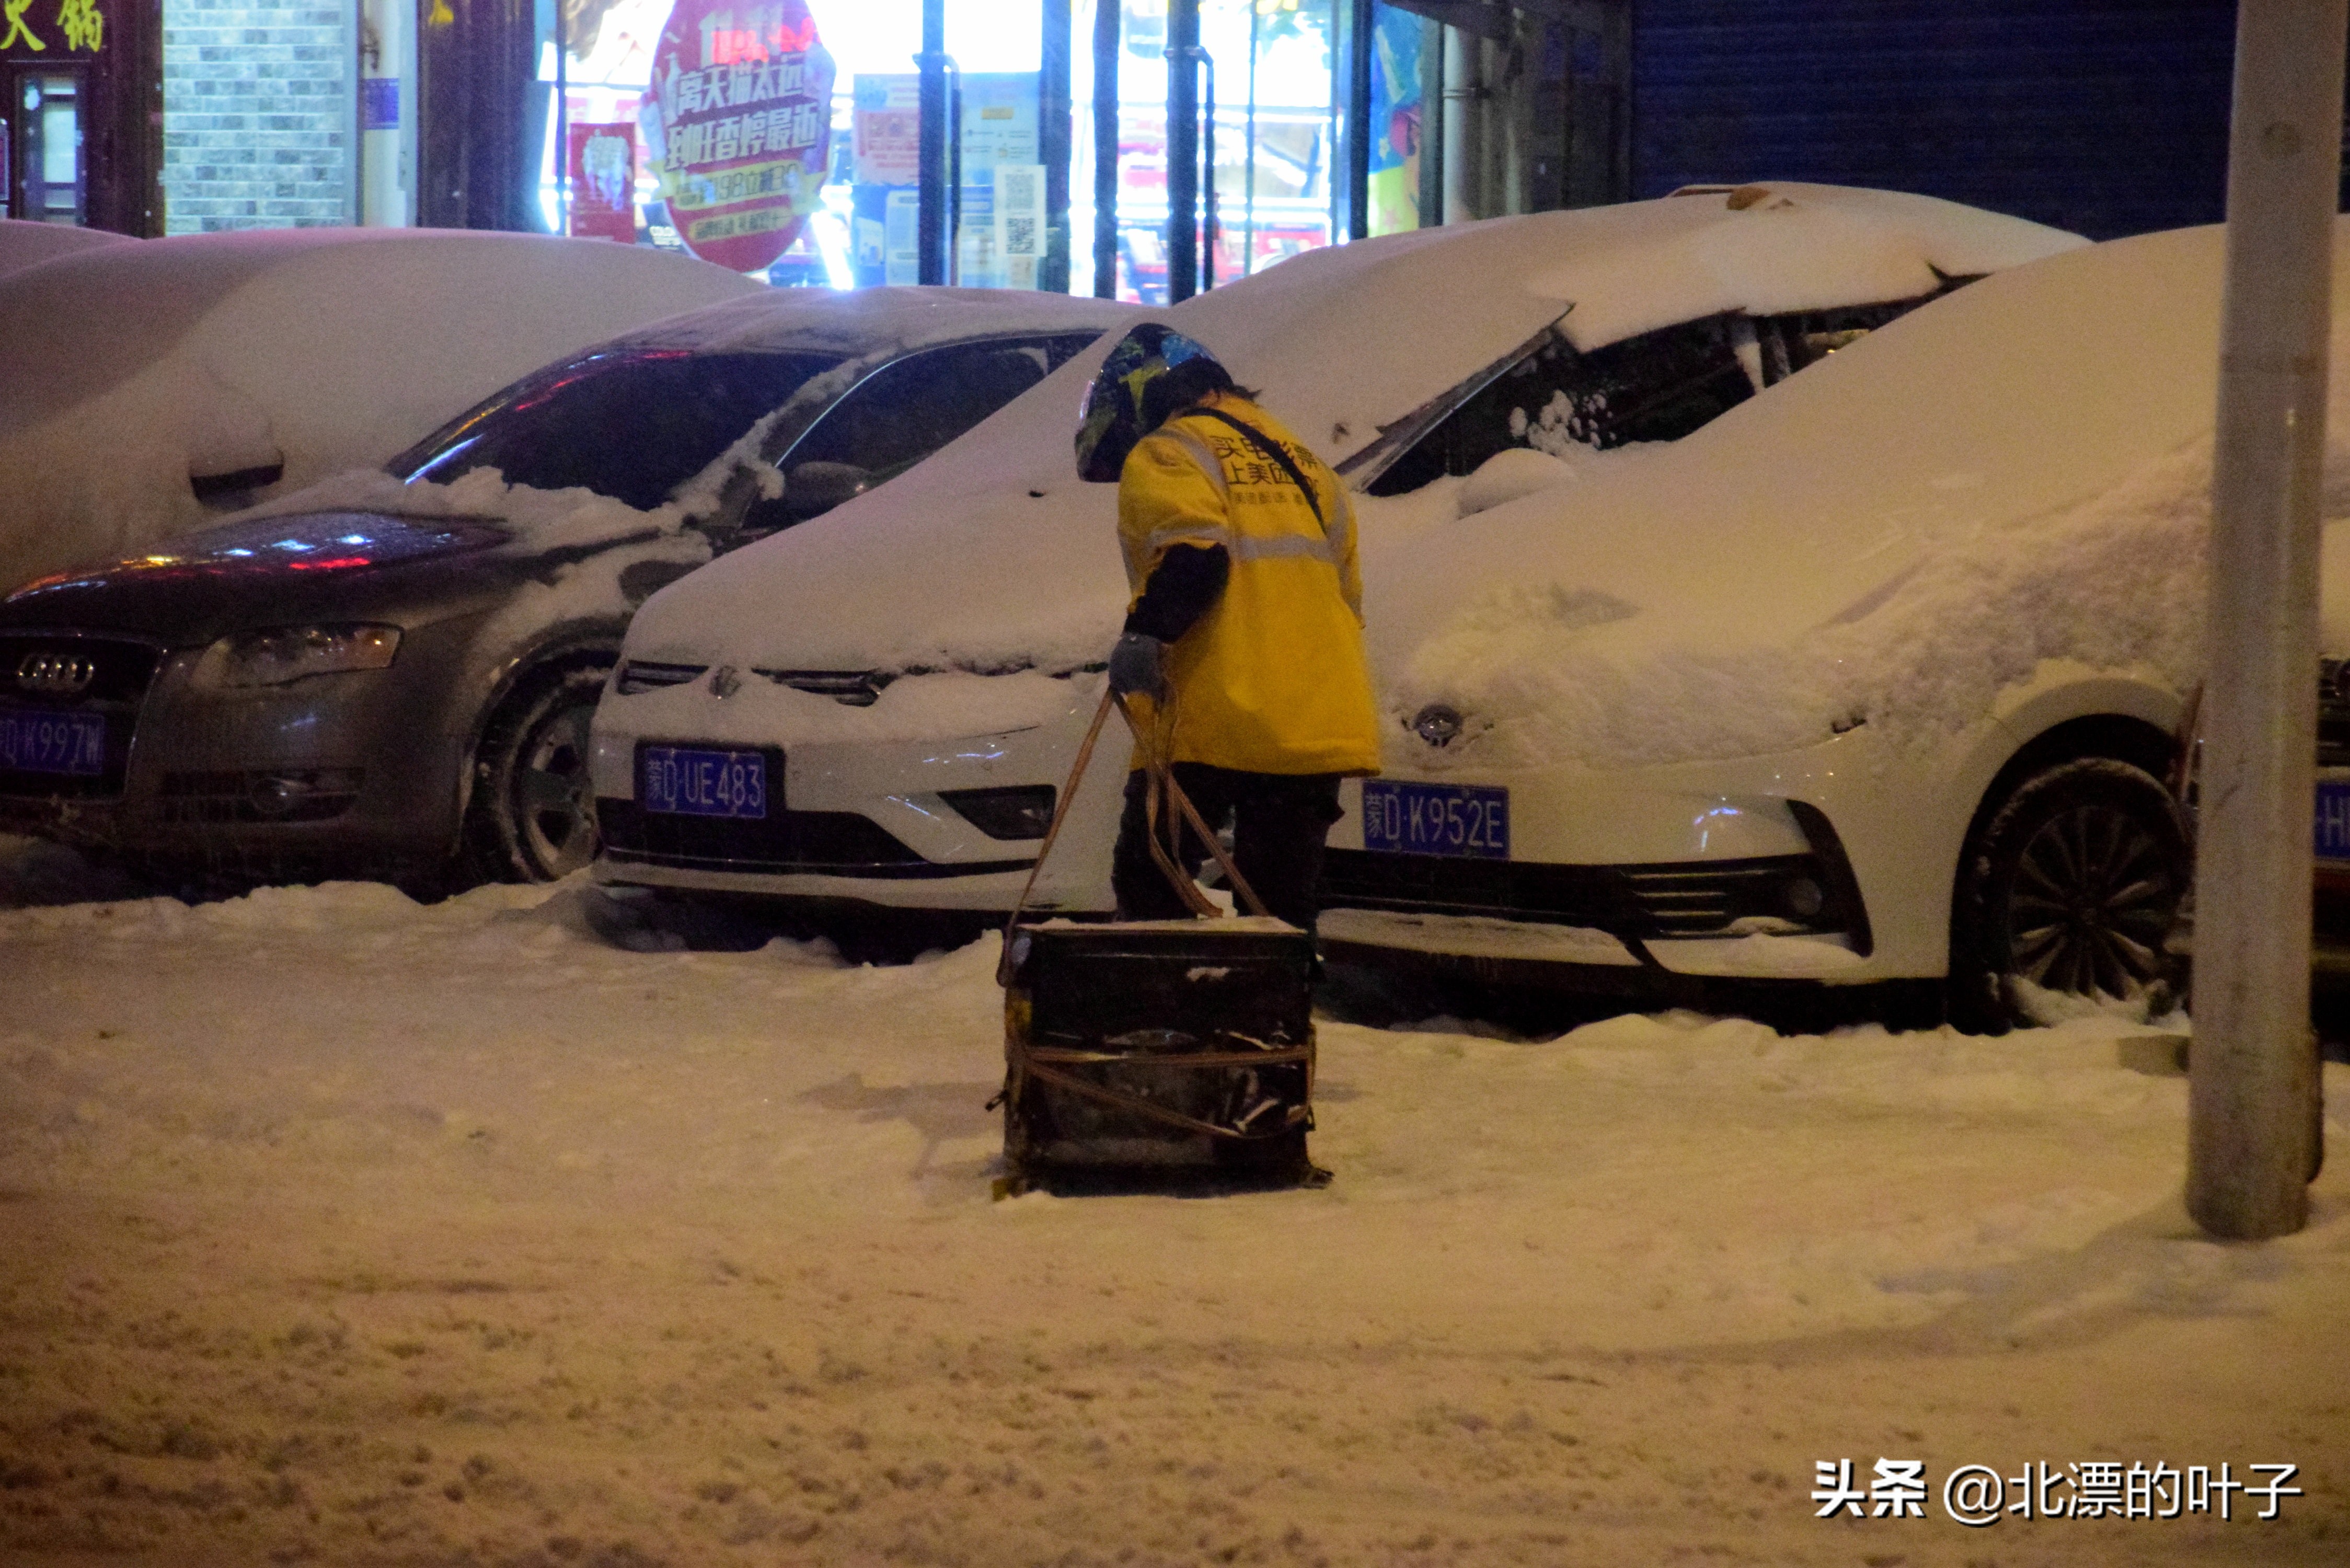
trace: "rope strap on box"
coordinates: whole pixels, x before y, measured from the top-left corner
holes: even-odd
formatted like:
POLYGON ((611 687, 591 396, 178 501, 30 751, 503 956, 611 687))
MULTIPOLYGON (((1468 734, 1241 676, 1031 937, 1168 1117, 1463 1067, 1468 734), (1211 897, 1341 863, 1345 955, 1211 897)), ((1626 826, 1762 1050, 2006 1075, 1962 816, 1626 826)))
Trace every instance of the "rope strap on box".
POLYGON ((1302 1064, 1306 1069, 1310 1089, 1315 1054, 1313 1045, 1166 1055, 1112 1053, 1034 1045, 1014 1035, 1006 1036, 1010 1072, 1003 1096, 1017 1103, 1023 1078, 1031 1077, 1067 1093, 1189 1131, 1239 1141, 1276 1137, 1291 1131, 1310 1114, 1305 1103, 1289 1106, 1281 1122, 1262 1131, 1250 1131, 1194 1117, 1141 1096, 1107 1087, 1061 1069, 1066 1065, 1114 1063, 1131 1064, 1141 1063, 1185 1069, 1302 1064))

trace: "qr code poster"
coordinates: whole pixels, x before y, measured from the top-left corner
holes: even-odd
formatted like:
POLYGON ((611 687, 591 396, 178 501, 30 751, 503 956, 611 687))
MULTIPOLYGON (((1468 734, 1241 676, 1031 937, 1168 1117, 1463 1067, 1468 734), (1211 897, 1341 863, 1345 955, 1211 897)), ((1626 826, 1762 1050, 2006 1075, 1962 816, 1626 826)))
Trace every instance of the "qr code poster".
POLYGON ((1041 164, 999 164, 994 171, 994 211, 998 253, 1003 262, 1007 286, 1035 287, 1036 264, 1043 254, 1045 236, 1045 170, 1041 164))

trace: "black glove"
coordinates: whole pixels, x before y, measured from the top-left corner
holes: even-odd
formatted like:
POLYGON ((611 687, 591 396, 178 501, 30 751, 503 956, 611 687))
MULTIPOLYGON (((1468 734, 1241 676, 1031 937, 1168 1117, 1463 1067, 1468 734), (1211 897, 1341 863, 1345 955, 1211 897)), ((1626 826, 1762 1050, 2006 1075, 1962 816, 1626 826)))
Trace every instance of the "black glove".
POLYGON ((1113 649, 1108 660, 1108 680, 1111 690, 1122 695, 1144 695, 1159 701, 1165 696, 1164 645, 1159 639, 1141 632, 1124 632, 1113 649))

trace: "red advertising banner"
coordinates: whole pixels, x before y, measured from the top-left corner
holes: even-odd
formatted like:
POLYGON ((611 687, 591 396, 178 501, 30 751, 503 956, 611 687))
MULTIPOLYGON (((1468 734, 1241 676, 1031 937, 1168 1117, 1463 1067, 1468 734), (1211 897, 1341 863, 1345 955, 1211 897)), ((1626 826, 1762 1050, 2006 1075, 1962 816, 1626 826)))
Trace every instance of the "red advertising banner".
POLYGON ((569 234, 577 237, 601 237, 629 244, 635 238, 634 200, 636 126, 629 123, 571 122, 568 126, 569 234))
POLYGON ((834 65, 804 0, 678 0, 654 53, 648 149, 672 223, 689 250, 717 265, 745 273, 765 266, 789 246, 816 204, 828 165, 834 65))

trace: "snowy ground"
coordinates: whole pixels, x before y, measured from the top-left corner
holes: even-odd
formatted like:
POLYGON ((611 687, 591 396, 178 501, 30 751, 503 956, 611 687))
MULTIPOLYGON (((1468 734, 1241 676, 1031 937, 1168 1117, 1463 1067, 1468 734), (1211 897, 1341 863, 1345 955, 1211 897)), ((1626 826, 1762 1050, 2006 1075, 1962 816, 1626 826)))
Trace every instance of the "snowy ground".
MULTIPOLYGON (((1325 1023, 1316 1157, 1337 1173, 1327 1190, 1207 1199, 992 1199, 1001 1028, 990 942, 904 969, 856 969, 783 942, 754 954, 623 953, 585 934, 578 890, 488 889, 427 909, 382 887, 343 884, 193 908, 157 899, 0 911, 0 1559, 12 1564, 1286 1563, 2329 1563, 2350 1560, 2350 1068, 2326 1068, 2336 1151, 2303 1235, 2258 1247, 2200 1241, 2178 1202, 2186 1095, 2168 1043, 2109 1018, 1991 1040, 1867 1031, 1789 1039, 1741 1021, 1628 1017, 1532 1043, 1439 1023, 1404 1033, 1325 1023), (2231 1518, 1950 1521, 1941 1483, 1957 1466, 2084 1462, 2302 1467, 2270 1522, 2240 1493, 2231 1518), (1814 1519, 1817 1461, 1923 1460, 1927 1518, 1814 1519)), ((0 840, 0 904, 36 905, 87 889, 60 854, 0 840)))

